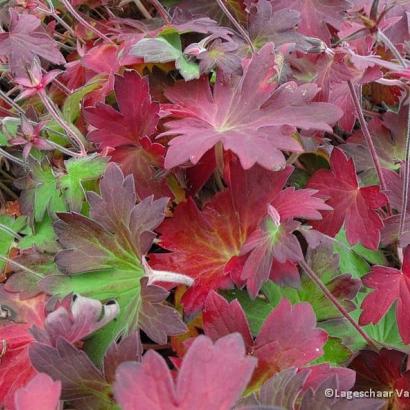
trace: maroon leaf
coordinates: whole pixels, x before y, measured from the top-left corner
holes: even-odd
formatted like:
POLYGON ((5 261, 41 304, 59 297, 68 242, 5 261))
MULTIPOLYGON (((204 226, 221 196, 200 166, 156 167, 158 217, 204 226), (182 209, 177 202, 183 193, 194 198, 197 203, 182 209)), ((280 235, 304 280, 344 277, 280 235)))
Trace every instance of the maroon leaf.
POLYGON ((362 326, 371 323, 378 323, 382 317, 386 314, 391 305, 396 301, 396 315, 399 332, 403 340, 406 344, 410 343, 410 319, 408 313, 410 306, 410 247, 407 247, 404 252, 403 264, 401 270, 389 267, 376 265, 372 267, 371 271, 363 279, 363 284, 375 290, 368 295, 364 299, 361 307, 362 311, 359 322, 362 326))
POLYGON ((114 394, 119 404, 124 410, 179 409, 187 410, 194 409, 203 410, 211 408, 221 410, 230 410, 250 380, 257 359, 245 356, 245 347, 239 334, 233 334, 220 339, 214 345, 209 338, 202 336, 197 337, 184 357, 175 383, 164 359, 154 351, 150 351, 145 354, 141 363, 125 363, 119 366, 117 373, 117 380, 114 386, 114 394))
POLYGON ((177 118, 167 122, 168 131, 161 135, 178 135, 170 141, 165 161, 165 168, 169 169, 189 161, 195 165, 205 153, 220 142, 226 150, 230 150, 237 154, 243 167, 247 169, 257 163, 268 169, 279 169, 285 167, 285 158, 280 150, 301 152, 303 147, 292 137, 297 128, 331 131, 330 125, 338 120, 341 115, 340 110, 331 104, 311 102, 318 90, 313 84, 298 86, 294 83, 287 83, 279 87, 276 81, 275 57, 272 44, 267 44, 249 61, 240 80, 230 82, 222 76, 218 76, 214 89, 210 89, 208 79, 204 77, 200 80, 180 83, 166 91, 167 98, 177 106, 170 109, 177 118))
POLYGON ((61 338, 56 341, 56 346, 52 347, 42 343, 36 342, 31 345, 29 353, 31 361, 36 369, 40 372, 46 373, 55 380, 60 380, 62 385, 62 392, 61 397, 63 400, 72 401, 76 408, 87 409, 104 408, 104 406, 111 406, 112 402, 110 398, 110 386, 105 380, 100 371, 95 366, 84 352, 78 349, 64 339, 61 338))
POLYGON ((410 404, 410 399, 406 393, 410 390, 410 371, 405 368, 407 357, 405 353, 394 350, 383 349, 379 352, 369 351, 368 350, 362 351, 351 363, 349 367, 356 371, 356 377, 355 390, 363 391, 367 391, 371 390, 375 391, 390 392, 388 408, 395 410, 404 410, 409 408, 410 404))
POLYGON ((348 158, 340 149, 334 148, 330 159, 331 171, 322 169, 316 172, 309 181, 308 187, 318 190, 317 196, 327 200, 327 204, 331 206, 334 211, 323 211, 323 220, 312 222, 313 227, 330 236, 335 236, 344 224, 348 241, 352 244, 361 243, 368 248, 377 249, 380 241, 380 233, 383 223, 376 210, 385 205, 387 200, 386 196, 381 192, 378 186, 359 187, 353 160, 348 158))
POLYGON ((39 56, 52 63, 57 64, 64 64, 65 60, 63 56, 59 51, 55 42, 48 34, 41 25, 41 21, 36 16, 29 14, 19 14, 10 8, 10 17, 9 32, 0 33, 0 55, 7 55, 9 60, 10 70, 14 76, 27 76, 27 66, 31 66, 35 56, 39 56))
POLYGON ((278 306, 274 308, 265 321, 259 333, 253 342, 250 335, 249 326, 242 309, 237 301, 229 303, 222 297, 213 292, 207 298, 203 316, 205 333, 215 340, 232 332, 240 332, 244 339, 249 353, 258 358, 258 364, 253 379, 253 384, 260 384, 279 371, 292 367, 301 367, 323 354, 323 347, 328 335, 323 331, 316 328, 316 320, 313 310, 309 304, 303 303, 292 306, 286 299, 282 300, 278 306))

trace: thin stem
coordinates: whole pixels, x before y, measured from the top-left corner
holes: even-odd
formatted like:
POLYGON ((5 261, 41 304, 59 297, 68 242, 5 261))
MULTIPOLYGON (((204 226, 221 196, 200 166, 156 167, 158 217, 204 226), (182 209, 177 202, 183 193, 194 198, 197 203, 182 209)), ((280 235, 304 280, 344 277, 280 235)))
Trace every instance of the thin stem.
POLYGON ((383 174, 381 165, 369 130, 362 110, 361 104, 354 85, 349 79, 348 84, 351 95, 357 114, 362 130, 364 136, 366 141, 372 158, 373 164, 375 168, 383 191, 387 191, 387 186, 383 174))
POLYGON ((409 103, 408 111, 407 128, 406 135, 405 158, 405 166, 403 182, 402 190, 402 194, 401 211, 399 223, 399 230, 398 235, 399 241, 404 232, 406 215, 407 213, 407 206, 409 193, 408 190, 410 175, 410 105, 409 103))
POLYGON ((0 88, 0 98, 2 99, 8 104, 21 114, 25 115, 25 111, 11 98, 3 91, 0 88))
POLYGON ((69 137, 77 144, 80 149, 81 155, 85 156, 87 152, 84 145, 84 141, 82 139, 60 115, 57 108, 55 107, 53 102, 49 98, 44 90, 43 90, 38 93, 42 102, 48 111, 51 115, 56 121, 66 132, 69 137))
POLYGON ((22 239, 22 236, 9 227, 3 224, 0 224, 0 230, 1 230, 11 236, 16 239, 22 239))
POLYGON ((344 316, 362 337, 367 343, 370 346, 377 350, 379 349, 374 342, 366 333, 361 327, 352 317, 347 311, 339 302, 335 296, 331 293, 321 280, 304 260, 298 263, 307 275, 320 289, 329 301, 331 301, 339 312, 344 316))
POLYGON ((152 17, 151 15, 144 5, 141 0, 133 0, 136 6, 145 19, 149 19, 148 20, 152 19, 152 17))
POLYGON ((61 1, 66 8, 70 13, 79 23, 102 39, 112 44, 115 44, 112 40, 89 23, 77 12, 75 8, 71 5, 70 0, 61 0, 61 1))
POLYGON ((247 32, 246 31, 240 24, 225 5, 224 0, 216 0, 219 6, 224 13, 230 21, 238 31, 246 42, 248 43, 253 53, 256 51, 254 46, 247 32))
POLYGON ((12 198, 14 199, 12 200, 17 200, 18 198, 18 197, 6 184, 1 181, 0 182, 0 190, 2 190, 12 198))
POLYGON ((380 30, 377 31, 377 36, 378 38, 392 53, 403 68, 407 68, 407 64, 405 60, 395 46, 387 36, 380 30))
POLYGON ((52 146, 56 149, 65 154, 72 157, 81 157, 85 156, 83 154, 74 152, 52 141, 48 140, 47 139, 47 143, 52 146))
POLYGON ((19 165, 25 168, 29 168, 28 164, 26 163, 22 160, 10 154, 6 151, 1 148, 0 149, 0 157, 2 156, 19 165))
POLYGON ((150 0, 151 3, 157 11, 166 24, 171 24, 171 17, 167 10, 164 7, 160 2, 159 0, 150 0))

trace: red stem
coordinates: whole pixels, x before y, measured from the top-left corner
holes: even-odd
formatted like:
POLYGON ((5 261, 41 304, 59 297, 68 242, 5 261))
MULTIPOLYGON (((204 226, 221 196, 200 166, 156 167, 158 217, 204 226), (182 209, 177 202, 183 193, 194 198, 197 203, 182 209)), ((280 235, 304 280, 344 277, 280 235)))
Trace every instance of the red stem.
POLYGON ((221 9, 243 38, 249 45, 253 53, 256 51, 254 46, 247 32, 246 31, 240 24, 225 5, 224 0, 216 0, 218 4, 221 9))
POLYGON ((382 169, 377 152, 376 150, 362 110, 361 104, 354 85, 349 79, 348 84, 351 95, 358 117, 362 130, 364 136, 370 152, 374 166, 375 168, 383 191, 387 191, 387 186, 383 174, 382 169))
POLYGON ((336 308, 350 323, 357 331, 368 344, 370 346, 377 350, 379 349, 374 342, 366 333, 360 326, 352 317, 345 308, 341 305, 337 299, 327 288, 316 274, 304 260, 299 262, 300 267, 304 270, 308 277, 319 287, 326 297, 328 299, 333 303, 336 308))
POLYGON ((151 3, 157 11, 166 24, 171 24, 171 17, 168 12, 160 2, 159 0, 150 0, 151 3))
POLYGON ((408 112, 407 129, 406 136, 405 159, 405 168, 403 181, 402 192, 401 212, 400 216, 398 237, 399 241, 404 231, 407 211, 408 196, 409 194, 408 190, 410 175, 410 105, 409 103, 408 112))

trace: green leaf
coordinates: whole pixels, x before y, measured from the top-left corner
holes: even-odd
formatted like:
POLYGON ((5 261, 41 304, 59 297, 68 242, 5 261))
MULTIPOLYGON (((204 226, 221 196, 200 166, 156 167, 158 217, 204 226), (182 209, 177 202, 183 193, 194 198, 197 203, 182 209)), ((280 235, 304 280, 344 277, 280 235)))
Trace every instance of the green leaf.
MULTIPOLYGON (((22 217, 15 218, 8 215, 0 215, 0 257, 8 257, 9 251, 14 245, 20 231, 25 227, 26 223, 26 217, 20 216, 22 217)), ((0 259, 0 272, 2 272, 6 264, 6 262, 2 259, 0 259)))
POLYGON ((53 227, 53 223, 50 217, 46 215, 41 222, 34 223, 32 227, 29 225, 23 233, 25 234, 24 238, 20 240, 18 245, 19 249, 24 250, 28 249, 34 246, 38 249, 44 251, 53 252, 57 251, 58 247, 57 246, 55 233, 53 227))
POLYGON ((79 88, 74 92, 67 97, 64 103, 62 111, 65 120, 71 123, 75 122, 78 117, 80 113, 81 106, 81 102, 86 95, 100 87, 103 83, 104 79, 100 77, 94 77, 89 83, 79 88))
POLYGON ((342 229, 335 238, 334 251, 339 255, 340 261, 340 269, 342 273, 349 273, 356 278, 362 278, 370 269, 369 263, 385 265, 385 258, 382 252, 370 250, 360 245, 351 246, 348 242, 344 230, 342 229))
POLYGON ((42 288, 47 292, 56 296, 63 297, 70 293, 75 293, 104 302, 116 300, 120 307, 120 313, 116 318, 93 336, 88 342, 90 356, 96 362, 100 363, 105 352, 109 345, 122 334, 126 334, 140 327, 146 330, 141 321, 146 320, 143 314, 143 303, 141 296, 141 279, 146 273, 141 259, 148 251, 155 236, 152 231, 163 221, 164 213, 168 198, 155 200, 151 197, 145 199, 136 205, 136 197, 133 178, 129 176, 125 179, 118 165, 110 163, 100 183, 101 196, 94 193, 89 193, 90 211, 90 218, 74 212, 58 214, 59 219, 54 225, 59 242, 63 249, 55 258, 58 268, 64 275, 47 276, 41 283, 42 288))
POLYGON ((189 60, 183 53, 180 35, 177 32, 172 31, 161 34, 158 38, 145 38, 137 42, 131 49, 131 54, 138 56, 143 57, 145 62, 150 63, 165 63, 175 61, 175 66, 180 72, 183 78, 187 81, 199 78, 200 74, 199 66, 195 63, 189 60))
POLYGON ((32 210, 34 221, 41 222, 48 211, 49 216, 59 212, 66 211, 66 204, 60 190, 59 191, 57 177, 48 161, 44 161, 41 163, 35 163, 32 167, 32 179, 29 184, 29 188, 22 199, 23 203, 26 208, 32 206, 32 210))
POLYGON ((60 186, 64 193, 64 196, 69 206, 70 210, 79 212, 81 210, 85 196, 85 191, 83 185, 84 181, 97 180, 103 173, 107 164, 107 159, 103 157, 92 155, 93 156, 79 158, 75 158, 65 161, 65 165, 67 174, 60 178, 60 186))
POLYGON ((312 362, 312 364, 316 364, 327 363, 336 366, 341 365, 347 362, 353 353, 342 343, 341 339, 335 338, 330 336, 324 346, 324 355, 312 362))

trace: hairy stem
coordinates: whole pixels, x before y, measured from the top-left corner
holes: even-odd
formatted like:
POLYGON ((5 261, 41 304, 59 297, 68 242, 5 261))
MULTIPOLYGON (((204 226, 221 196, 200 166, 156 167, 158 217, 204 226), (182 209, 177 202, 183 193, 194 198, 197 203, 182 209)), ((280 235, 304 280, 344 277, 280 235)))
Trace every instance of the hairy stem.
POLYGON ((159 0, 150 0, 151 3, 157 11, 166 24, 171 24, 171 17, 167 10, 164 7, 160 2, 159 0))
POLYGON ((61 1, 65 7, 69 12, 79 23, 92 32, 102 39, 112 44, 115 44, 111 39, 101 32, 95 27, 89 23, 77 12, 75 8, 71 5, 70 0, 61 0, 61 1))
POLYGON ((249 45, 253 53, 254 52, 256 51, 254 46, 247 32, 246 31, 240 24, 225 5, 224 0, 216 0, 219 6, 224 13, 243 38, 249 45))
POLYGON ((349 79, 348 84, 351 95, 357 114, 362 130, 364 136, 370 152, 373 163, 375 168, 383 191, 387 191, 387 186, 383 174, 381 165, 369 130, 364 116, 359 98, 354 85, 349 79))
POLYGON ((404 230, 407 211, 408 197, 409 193, 408 191, 410 175, 410 103, 408 109, 407 128, 406 135, 405 158, 405 166, 403 180, 402 191, 401 214, 400 212, 399 229, 398 234, 399 242, 404 230))
POLYGON ((144 5, 141 0, 134 0, 134 2, 136 6, 145 19, 152 19, 152 17, 151 15, 144 5))
POLYGON ((64 130, 67 134, 69 138, 73 140, 80 149, 81 156, 85 156, 87 153, 84 145, 85 141, 80 137, 62 117, 59 113, 53 102, 49 98, 44 90, 39 92, 40 99, 48 111, 55 120, 64 130))
POLYGON ((346 309, 341 305, 337 299, 328 289, 321 280, 304 260, 298 263, 307 275, 320 289, 329 301, 333 303, 337 310, 343 315, 362 337, 367 343, 370 346, 377 350, 379 349, 374 342, 366 333, 361 327, 352 317, 346 309))

